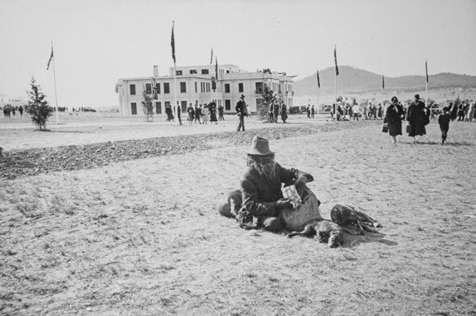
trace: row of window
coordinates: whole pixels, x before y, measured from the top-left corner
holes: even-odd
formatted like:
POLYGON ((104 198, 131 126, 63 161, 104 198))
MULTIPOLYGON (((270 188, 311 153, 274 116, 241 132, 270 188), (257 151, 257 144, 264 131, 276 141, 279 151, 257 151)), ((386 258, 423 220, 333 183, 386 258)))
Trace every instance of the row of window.
MULTIPOLYGON (((216 84, 208 82, 200 82, 200 92, 210 92, 211 90, 216 88, 216 84)), ((255 94, 261 94, 265 86, 263 82, 255 82, 255 94)), ((163 82, 163 94, 170 94, 170 84, 167 82, 163 82)), ((187 93, 187 87, 186 82, 180 82, 180 93, 187 93)), ((147 94, 152 94, 152 83, 145 83, 145 90, 147 94)), ((130 84, 129 89, 130 95, 136 95, 136 84, 130 84)), ((161 87, 160 83, 156 83, 154 90, 154 94, 161 94, 161 87)), ((231 93, 231 85, 228 83, 224 83, 224 93, 231 93)), ((281 85, 274 83, 272 87, 274 91, 278 90, 278 93, 281 93, 281 85)), ((238 93, 244 93, 244 87, 243 83, 238 83, 238 93)), ((196 81, 195 84, 195 92, 198 93, 198 86, 196 81)), ((292 88, 289 85, 288 92, 292 88)))

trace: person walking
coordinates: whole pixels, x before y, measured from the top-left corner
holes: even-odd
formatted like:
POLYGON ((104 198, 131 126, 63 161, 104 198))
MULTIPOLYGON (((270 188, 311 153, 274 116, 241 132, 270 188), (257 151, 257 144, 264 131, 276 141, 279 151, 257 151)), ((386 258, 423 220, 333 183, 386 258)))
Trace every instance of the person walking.
POLYGON ((178 101, 177 100, 177 105, 176 110, 177 108, 176 112, 179 123, 179 125, 182 125, 181 116, 181 108, 178 101))
POLYGON ((387 107, 384 119, 384 124, 388 125, 388 132, 392 139, 392 143, 395 144, 397 143, 397 138, 396 140, 397 135, 402 135, 402 120, 404 117, 404 113, 402 105, 401 105, 398 100, 395 96, 391 98, 391 104, 387 107))
POLYGON ((195 105, 195 112, 194 110, 195 117, 195 122, 194 120, 195 124, 198 120, 199 124, 201 124, 201 113, 202 115, 201 110, 201 104, 199 108, 198 103, 197 101, 195 105))
POLYGON ((192 124, 194 119, 194 114, 195 116, 194 110, 192 104, 193 103, 190 103, 188 109, 187 107, 188 118, 189 124, 192 124))
POLYGON ((237 131, 241 131, 239 130, 245 131, 244 117, 248 114, 247 110, 247 106, 245 100, 245 96, 242 94, 239 101, 237 103, 235 109, 239 119, 239 123, 238 126, 237 131))
POLYGON ((420 99, 419 94, 415 94, 415 99, 410 105, 408 109, 407 118, 410 127, 408 129, 408 136, 413 138, 413 143, 417 143, 416 136, 422 136, 426 134, 426 130, 425 125, 429 124, 429 119, 426 112, 424 103, 420 99))
POLYGON ((281 103, 281 118, 284 124, 285 122, 286 124, 286 120, 288 116, 287 115, 287 109, 286 105, 282 100, 281 103))
POLYGON ((450 109, 448 107, 444 107, 443 109, 443 113, 439 116, 438 121, 440 127, 442 140, 442 144, 445 144, 446 141, 449 128, 449 124, 451 119, 450 113, 450 109))

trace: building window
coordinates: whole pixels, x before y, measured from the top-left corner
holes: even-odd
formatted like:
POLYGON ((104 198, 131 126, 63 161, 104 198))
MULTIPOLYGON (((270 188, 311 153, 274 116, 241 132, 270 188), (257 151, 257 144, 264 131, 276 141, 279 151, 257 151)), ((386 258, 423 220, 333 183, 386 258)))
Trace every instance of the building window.
POLYGON ((131 103, 131 113, 132 115, 136 115, 137 113, 137 107, 136 103, 131 103))
POLYGON ((242 93, 243 91, 244 93, 244 87, 243 83, 239 83, 238 86, 238 92, 242 93))
POLYGON ((135 84, 131 84, 129 85, 130 91, 130 95, 136 95, 136 89, 135 84))
POLYGON ((180 82, 180 92, 182 93, 186 93, 186 82, 180 82))
POLYGON ((195 69, 191 69, 190 72, 190 74, 197 74, 197 70, 195 69))
POLYGON ((176 73, 177 76, 181 76, 183 74, 182 70, 177 70, 176 73))
POLYGON ((226 111, 230 111, 231 109, 231 100, 227 99, 225 99, 225 109, 226 111))
POLYGON ((225 93, 230 93, 230 83, 229 85, 228 83, 224 85, 225 89, 225 93))
POLYGON ((187 111, 187 101, 181 101, 181 112, 184 113, 187 111))
POLYGON ((155 90, 156 88, 156 93, 159 94, 161 93, 160 83, 156 83, 155 90))
POLYGON ((145 89, 146 94, 151 94, 152 90, 151 92, 151 85, 150 83, 146 83, 145 88, 145 89))
POLYGON ((156 114, 160 114, 162 113, 161 106, 161 102, 155 102, 156 110, 156 114))
POLYGON ((197 88, 198 90, 198 86, 196 80, 195 82, 195 93, 199 92, 198 91, 197 88))
POLYGON ((206 84, 206 92, 210 92, 211 90, 211 85, 208 81, 206 84))
POLYGON ((208 75, 209 74, 209 70, 207 69, 202 69, 201 72, 201 74, 205 74, 208 75))
POLYGON ((263 82, 257 82, 255 83, 256 91, 255 89, 255 94, 261 94, 263 90, 263 82))
POLYGON ((164 84, 164 94, 169 94, 170 92, 170 84, 166 82, 164 84))

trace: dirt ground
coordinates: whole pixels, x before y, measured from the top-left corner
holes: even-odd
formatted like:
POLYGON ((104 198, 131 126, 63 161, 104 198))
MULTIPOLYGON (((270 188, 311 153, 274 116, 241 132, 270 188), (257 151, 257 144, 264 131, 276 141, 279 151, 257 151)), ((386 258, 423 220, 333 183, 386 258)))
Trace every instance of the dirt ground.
MULTIPOLYGON (((451 123, 447 145, 441 146, 439 128, 433 121, 428 127, 428 133, 419 144, 411 144, 408 137, 402 136, 397 146, 391 145, 389 136, 382 133, 380 124, 363 125, 359 128, 272 140, 270 146, 276 153, 276 160, 286 167, 295 167, 312 174, 316 180, 308 185, 322 202, 321 211, 324 218, 330 218, 329 211, 338 202, 353 202, 383 224, 382 233, 362 236, 345 236, 344 248, 332 249, 312 239, 296 237, 291 240, 280 234, 241 230, 234 221, 216 214, 215 204, 224 193, 237 187, 246 162, 247 146, 223 146, 223 148, 121 162, 95 169, 66 171, 0 181, 0 315, 376 315, 476 315, 476 262, 475 258, 476 206, 476 123, 451 123)), ((34 142, 22 134, 22 128, 9 128, 17 131, 17 148, 30 148, 34 142)), ((14 151, 11 140, 5 141, 6 129, 0 129, 1 146, 14 151)), ((164 129, 177 131, 177 127, 165 125, 164 129)), ((223 129, 233 128, 229 122, 223 129)), ((306 124, 302 119, 294 124, 306 124)), ((58 140, 51 146, 63 144, 58 140)))

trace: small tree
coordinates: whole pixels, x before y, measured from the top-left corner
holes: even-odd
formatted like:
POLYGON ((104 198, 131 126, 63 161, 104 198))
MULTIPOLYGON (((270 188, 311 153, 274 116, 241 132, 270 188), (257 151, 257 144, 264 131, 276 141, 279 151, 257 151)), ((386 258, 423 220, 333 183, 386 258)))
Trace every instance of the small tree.
POLYGON ((48 104, 46 100, 46 95, 42 94, 40 86, 36 82, 34 78, 32 78, 30 83, 31 87, 31 91, 26 91, 30 99, 28 102, 27 113, 31 115, 32 120, 34 124, 38 126, 40 130, 46 130, 46 122, 52 114, 53 110, 48 104))
POLYGON ((259 119, 263 120, 267 120, 268 118, 269 108, 272 103, 273 105, 276 100, 276 95, 273 90, 269 89, 269 88, 266 84, 264 88, 261 92, 261 96, 262 100, 258 106, 257 112, 258 114, 259 119))
POLYGON ((144 90, 143 95, 143 99, 142 104, 144 113, 146 116, 147 123, 148 122, 152 122, 153 120, 153 97, 144 90))

